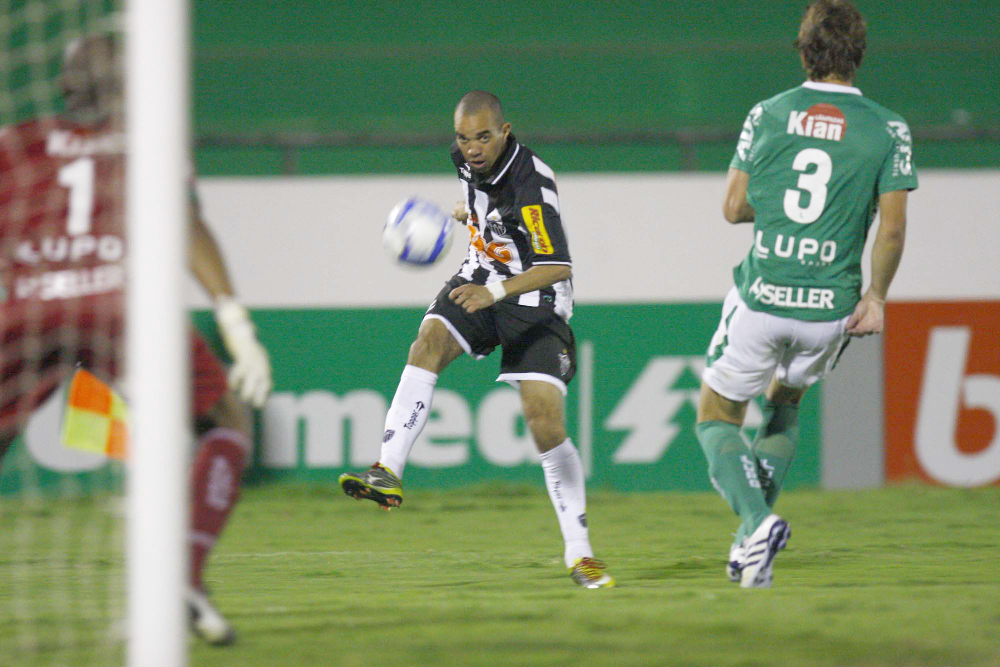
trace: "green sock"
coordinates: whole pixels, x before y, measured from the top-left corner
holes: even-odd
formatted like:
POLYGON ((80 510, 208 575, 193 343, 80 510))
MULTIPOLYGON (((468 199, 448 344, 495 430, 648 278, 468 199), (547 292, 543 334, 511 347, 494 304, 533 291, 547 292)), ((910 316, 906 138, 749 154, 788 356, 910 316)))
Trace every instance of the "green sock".
POLYGON ((764 420, 753 441, 752 450, 759 466, 758 473, 763 486, 766 503, 773 508, 795 453, 799 434, 797 405, 779 404, 765 399, 762 406, 764 420))
POLYGON ((708 461, 710 479, 715 487, 752 532, 770 512, 762 491, 753 455, 744 442, 736 425, 720 421, 700 422, 696 427, 696 434, 708 461))
POLYGON ((748 531, 747 526, 747 522, 743 521, 739 526, 734 536, 734 544, 739 544, 753 531, 748 531))

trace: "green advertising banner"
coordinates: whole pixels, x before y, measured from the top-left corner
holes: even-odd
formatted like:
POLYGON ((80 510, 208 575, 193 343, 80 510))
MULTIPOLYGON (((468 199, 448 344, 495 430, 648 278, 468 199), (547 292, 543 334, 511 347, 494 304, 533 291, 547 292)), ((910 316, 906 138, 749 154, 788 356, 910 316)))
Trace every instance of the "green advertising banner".
MULTIPOLYGON (((592 485, 623 490, 710 490, 704 458, 693 432, 700 375, 708 342, 718 322, 721 304, 578 305, 571 322, 578 342, 578 372, 570 387, 566 405, 568 429, 585 462, 592 485)), ((344 469, 367 466, 377 460, 386 412, 424 312, 419 308, 368 310, 272 310, 255 313, 261 336, 273 357, 276 391, 262 417, 263 437, 255 474, 267 479, 333 480, 344 469)), ((499 351, 479 362, 465 356, 455 361, 439 378, 429 421, 413 451, 406 472, 406 485, 445 487, 501 480, 542 484, 535 450, 521 412, 518 392, 495 379, 499 371, 499 351)), ((819 481, 819 389, 812 390, 804 400, 801 412, 802 440, 788 484, 816 486, 819 481)), ((758 407, 752 405, 747 420, 749 437, 761 420, 758 407)), ((210 327, 210 317, 201 317, 200 323, 210 327)))
MULTIPOLYGON (((578 370, 566 401, 568 431, 583 458, 591 486, 630 491, 657 490, 710 490, 705 461, 693 432, 700 376, 707 344, 717 324, 721 304, 578 305, 572 321, 578 344, 578 370)), ((335 484, 337 475, 347 469, 366 467, 378 459, 385 415, 423 314, 422 308, 387 309, 260 310, 254 313, 261 339, 272 355, 275 390, 259 417, 258 450, 249 481, 309 481, 335 484)), ((411 455, 405 475, 407 487, 452 487, 488 481, 543 484, 538 458, 521 413, 518 391, 497 381, 500 353, 479 361, 466 356, 455 361, 439 378, 430 418, 411 455)), ((819 485, 820 405, 819 387, 805 397, 800 413, 801 441, 788 487, 819 485)), ((196 313, 195 323, 211 337, 215 336, 210 313, 196 313)), ((752 404, 747 420, 748 438, 760 422, 760 410, 752 404)), ((12 490, 14 473, 5 470, 0 487, 12 490)), ((46 470, 33 478, 50 481, 59 476, 46 470)), ((23 450, 11 453, 22 465, 29 458, 23 450)), ((87 479, 87 473, 66 470, 78 481, 87 479)), ((104 474, 99 466, 89 474, 104 474)))

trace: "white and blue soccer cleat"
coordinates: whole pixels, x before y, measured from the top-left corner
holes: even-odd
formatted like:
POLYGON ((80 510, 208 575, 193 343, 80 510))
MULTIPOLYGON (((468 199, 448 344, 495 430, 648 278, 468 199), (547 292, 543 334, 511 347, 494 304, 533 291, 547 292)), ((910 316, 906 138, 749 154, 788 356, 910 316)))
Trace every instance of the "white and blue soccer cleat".
POLYGON ((771 586, 772 580, 772 564, 777 552, 783 549, 786 545, 791 533, 788 523, 776 514, 770 514, 745 541, 745 554, 740 579, 740 587, 745 588, 767 588, 771 586))
POLYGON ((729 558, 726 567, 726 574, 728 579, 735 584, 741 582, 741 573, 743 568, 746 555, 745 543, 746 539, 740 541, 732 544, 729 553, 729 558))

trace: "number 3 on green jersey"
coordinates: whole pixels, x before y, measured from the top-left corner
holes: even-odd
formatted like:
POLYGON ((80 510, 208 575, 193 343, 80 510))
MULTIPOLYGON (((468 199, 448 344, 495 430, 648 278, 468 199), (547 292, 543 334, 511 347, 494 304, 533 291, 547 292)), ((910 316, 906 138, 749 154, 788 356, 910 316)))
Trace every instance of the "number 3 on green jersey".
POLYGON ((802 173, 798 178, 797 189, 786 189, 784 197, 784 210, 789 219, 801 224, 808 224, 816 221, 820 216, 825 206, 828 193, 827 186, 832 174, 832 159, 825 151, 815 148, 807 148, 797 154, 792 164, 792 169, 802 173), (808 193, 807 205, 802 207, 803 191, 808 193), (812 167, 816 168, 808 173, 812 167))

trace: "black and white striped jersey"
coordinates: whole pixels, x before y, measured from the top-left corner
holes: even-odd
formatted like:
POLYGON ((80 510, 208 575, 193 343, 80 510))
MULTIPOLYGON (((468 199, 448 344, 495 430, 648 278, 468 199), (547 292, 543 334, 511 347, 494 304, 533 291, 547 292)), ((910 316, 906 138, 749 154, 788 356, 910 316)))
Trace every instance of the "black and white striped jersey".
MULTIPOLYGON (((467 222, 470 235, 469 254, 457 275, 474 283, 482 285, 509 278, 538 265, 572 265, 565 232, 561 219, 559 202, 553 170, 526 147, 518 143, 513 135, 509 135, 507 146, 489 173, 481 174, 471 171, 456 143, 452 145, 451 154, 457 169, 464 199, 469 216, 467 222)), ((572 280, 568 279, 546 288, 507 298, 521 305, 551 309, 567 322, 572 315, 573 303, 572 280)))

